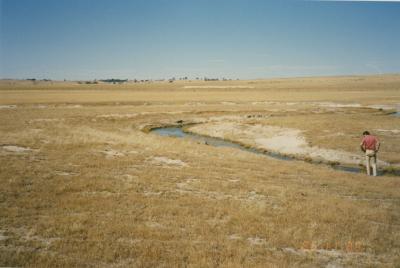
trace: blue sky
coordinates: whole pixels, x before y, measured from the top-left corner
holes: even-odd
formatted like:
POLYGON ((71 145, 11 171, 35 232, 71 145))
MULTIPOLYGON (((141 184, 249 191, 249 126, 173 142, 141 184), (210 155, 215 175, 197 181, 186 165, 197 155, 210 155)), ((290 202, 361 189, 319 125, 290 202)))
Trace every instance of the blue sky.
POLYGON ((400 2, 307 1, 227 0, 116 0, 0 0, 1 19, 0 24, 0 78, 100 79, 105 78, 153 79, 174 77, 221 77, 246 79, 253 78, 390 73, 400 73, 400 2))

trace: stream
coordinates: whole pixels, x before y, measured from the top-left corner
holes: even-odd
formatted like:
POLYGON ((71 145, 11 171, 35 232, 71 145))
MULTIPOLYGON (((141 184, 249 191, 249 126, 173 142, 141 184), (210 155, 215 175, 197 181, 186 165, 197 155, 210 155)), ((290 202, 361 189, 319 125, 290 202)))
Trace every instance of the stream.
MULTIPOLYGON (((161 136, 173 137, 184 138, 188 138, 202 143, 208 145, 218 147, 226 147, 238 149, 249 152, 266 156, 285 161, 302 161, 304 160, 299 160, 293 157, 288 156, 273 152, 266 151, 261 149, 253 148, 246 147, 240 144, 225 140, 224 139, 206 136, 184 131, 181 127, 161 127, 157 128, 153 128, 150 132, 157 134, 161 136)), ((312 164, 325 165, 337 170, 354 173, 362 173, 366 172, 364 168, 354 167, 339 165, 331 165, 323 163, 311 162, 312 164)), ((382 170, 378 170, 378 175, 382 175, 384 173, 382 170)))

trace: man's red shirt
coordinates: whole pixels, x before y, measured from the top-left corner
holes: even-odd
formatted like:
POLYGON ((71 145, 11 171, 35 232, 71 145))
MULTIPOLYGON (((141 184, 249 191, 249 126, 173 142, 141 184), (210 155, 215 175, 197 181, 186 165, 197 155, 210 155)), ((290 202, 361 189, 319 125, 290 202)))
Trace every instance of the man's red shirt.
POLYGON ((361 145, 362 145, 364 149, 369 150, 377 150, 378 139, 375 136, 371 135, 366 135, 362 140, 361 145))

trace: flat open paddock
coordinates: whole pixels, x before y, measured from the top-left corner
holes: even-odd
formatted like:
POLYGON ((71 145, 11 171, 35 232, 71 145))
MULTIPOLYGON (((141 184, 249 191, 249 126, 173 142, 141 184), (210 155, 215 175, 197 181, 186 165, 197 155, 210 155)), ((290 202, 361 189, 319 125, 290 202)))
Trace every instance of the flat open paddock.
POLYGON ((339 163, 360 168, 364 161, 359 146, 362 131, 369 130, 381 140, 380 169, 390 171, 400 169, 400 117, 394 113, 400 111, 400 75, 383 76, 303 78, 246 81, 157 83, 110 85, 81 85, 71 82, 44 82, 0 81, 0 266, 108 266, 172 267, 181 266, 264 267, 268 265, 304 267, 315 266, 393 267, 400 262, 400 178, 389 174, 375 177, 335 170, 329 166, 339 163), (298 161, 285 161, 232 148, 215 147, 192 139, 161 136, 147 131, 153 127, 183 125, 191 132, 237 142, 249 147, 263 149, 295 157, 298 161))

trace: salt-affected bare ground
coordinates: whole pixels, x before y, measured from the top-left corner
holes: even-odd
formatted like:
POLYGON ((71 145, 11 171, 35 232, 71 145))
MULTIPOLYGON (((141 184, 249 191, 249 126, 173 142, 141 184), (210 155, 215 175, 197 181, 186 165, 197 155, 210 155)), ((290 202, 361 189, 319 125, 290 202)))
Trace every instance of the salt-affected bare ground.
POLYGON ((133 150, 129 151, 123 150, 122 151, 108 148, 108 149, 97 151, 97 152, 102 154, 108 159, 110 159, 122 157, 133 154, 137 154, 138 152, 133 150))
POLYGON ((14 109, 18 107, 15 105, 0 105, 0 109, 14 109))
POLYGON ((313 103, 319 106, 325 107, 336 108, 358 108, 362 107, 362 105, 358 103, 345 103, 327 102, 316 102, 318 103, 313 103))
POLYGON ((394 105, 380 104, 369 105, 366 107, 375 109, 390 110, 395 110, 400 111, 400 103, 398 103, 394 105))
POLYGON ((14 153, 23 153, 30 152, 33 150, 30 148, 24 147, 13 145, 5 145, 1 147, 1 149, 7 152, 14 153))
POLYGON ((167 157, 161 156, 156 156, 148 159, 148 162, 155 165, 162 165, 180 167, 184 167, 188 164, 179 159, 171 159, 167 157))
POLYGON ((123 118, 132 118, 138 116, 138 114, 136 113, 130 113, 126 114, 106 114, 98 115, 95 117, 100 118, 118 118, 116 119, 123 118))
POLYGON ((381 132, 383 133, 396 134, 400 134, 400 130, 398 129, 375 129, 375 131, 381 132))
POLYGON ((364 105, 360 103, 354 102, 347 103, 341 102, 333 102, 329 101, 321 102, 283 102, 265 101, 263 102, 253 102, 250 104, 255 105, 262 105, 269 106, 273 105, 294 106, 294 105, 299 106, 310 105, 319 107, 330 108, 368 108, 382 110, 395 110, 400 111, 400 103, 390 104, 376 104, 364 105))
POLYGON ((62 118, 36 118, 38 119, 33 119, 29 121, 30 123, 41 122, 57 122, 64 121, 64 119, 62 118))

